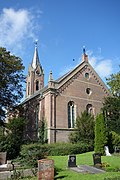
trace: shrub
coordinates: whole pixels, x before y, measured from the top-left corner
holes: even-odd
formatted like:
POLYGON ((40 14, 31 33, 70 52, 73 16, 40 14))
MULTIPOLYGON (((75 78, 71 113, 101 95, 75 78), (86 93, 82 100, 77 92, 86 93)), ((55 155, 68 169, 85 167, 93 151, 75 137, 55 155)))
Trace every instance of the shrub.
POLYGON ((48 154, 48 152, 47 154, 48 149, 47 145, 43 145, 35 143, 36 144, 22 145, 22 147, 20 153, 21 163, 26 166, 26 165, 32 167, 37 167, 37 160, 45 158, 48 154))
POLYGON ((18 118, 14 118, 10 120, 9 121, 6 125, 6 134, 4 134, 1 136, 0 137, 0 151, 6 151, 7 153, 7 159, 12 159, 16 158, 19 154, 20 148, 23 142, 23 136, 24 128, 26 123, 25 119, 21 117, 16 117, 18 118))
POLYGON ((94 150, 93 149, 93 145, 84 143, 78 144, 62 143, 50 144, 46 144, 42 145, 37 143, 33 144, 25 145, 22 146, 20 154, 21 162, 24 165, 29 165, 31 167, 37 167, 37 160, 39 160, 45 158, 49 155, 50 156, 65 155, 74 154, 78 154, 90 151, 94 150))
POLYGON ((72 132, 69 137, 70 142, 73 143, 77 143, 83 141, 88 143, 89 142, 93 142, 94 140, 94 118, 91 114, 86 111, 85 111, 81 113, 81 116, 78 116, 76 119, 76 126, 75 130, 77 131, 72 132))
POLYGON ((105 124, 103 115, 102 114, 98 114, 96 118, 95 127, 95 145, 94 149, 96 153, 101 153, 103 156, 105 152, 104 150, 104 147, 106 144, 107 143, 106 132, 105 124))

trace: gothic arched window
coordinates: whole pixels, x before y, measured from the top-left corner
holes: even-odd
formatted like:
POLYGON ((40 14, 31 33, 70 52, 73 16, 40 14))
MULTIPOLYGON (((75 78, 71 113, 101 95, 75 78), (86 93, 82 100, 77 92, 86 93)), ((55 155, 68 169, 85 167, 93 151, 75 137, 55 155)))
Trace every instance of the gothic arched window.
POLYGON ((93 114, 93 108, 92 104, 87 104, 86 109, 88 113, 93 114))
POLYGON ((71 100, 68 104, 68 128, 74 128, 75 122, 75 108, 73 100, 72 102, 71 100))
POLYGON ((30 82, 28 82, 28 95, 30 95, 30 82))
POLYGON ((35 112, 35 118, 36 130, 38 130, 38 126, 39 116, 39 103, 36 107, 35 112))
POLYGON ((40 81, 36 80, 36 91, 39 90, 39 82, 40 81))

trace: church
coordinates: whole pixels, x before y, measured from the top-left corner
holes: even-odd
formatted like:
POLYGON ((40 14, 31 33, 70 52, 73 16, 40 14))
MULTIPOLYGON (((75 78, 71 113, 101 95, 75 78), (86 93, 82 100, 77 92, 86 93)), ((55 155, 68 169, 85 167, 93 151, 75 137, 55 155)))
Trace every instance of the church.
POLYGON ((65 74, 55 81, 52 76, 52 70, 50 73, 48 79, 48 84, 44 87, 44 71, 39 58, 37 45, 36 43, 32 61, 28 69, 28 74, 26 80, 26 98, 21 104, 24 109, 25 115, 28 122, 26 129, 26 136, 33 140, 37 140, 39 133, 39 127, 41 121, 45 121, 46 125, 47 139, 48 143, 67 142, 69 134, 74 130, 76 118, 79 115, 85 110, 92 114, 96 116, 100 111, 104 97, 109 96, 109 92, 106 86, 99 76, 92 67, 89 63, 88 56, 83 48, 83 55, 82 53, 81 63, 72 70, 65 74))

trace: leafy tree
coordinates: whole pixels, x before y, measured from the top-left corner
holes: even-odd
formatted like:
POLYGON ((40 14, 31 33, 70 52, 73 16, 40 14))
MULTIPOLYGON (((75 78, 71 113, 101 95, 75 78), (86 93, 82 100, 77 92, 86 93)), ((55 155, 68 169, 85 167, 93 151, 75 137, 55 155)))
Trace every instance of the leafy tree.
POLYGON ((80 142, 78 141, 89 142, 93 142, 94 138, 94 117, 86 111, 85 111, 81 113, 81 116, 78 116, 76 119, 76 126, 75 131, 70 134, 69 138, 70 142, 75 143, 80 142))
POLYGON ((119 72, 115 74, 111 74, 109 79, 108 77, 106 80, 107 80, 107 84, 108 84, 113 95, 118 96, 120 96, 120 70, 119 72))
POLYGON ((6 113, 8 109, 11 110, 19 101, 22 97, 23 95, 22 86, 22 82, 24 82, 25 78, 23 74, 24 67, 20 58, 10 54, 11 53, 4 48, 0 47, 0 120, 4 120, 6 113))
POLYGON ((94 150, 97 154, 98 152, 101 153, 103 156, 104 154, 104 146, 105 146, 107 142, 106 133, 105 121, 102 113, 101 113, 97 115, 95 123, 95 143, 94 150))
POLYGON ((25 119, 21 117, 16 117, 18 118, 14 118, 10 120, 9 121, 6 126, 6 133, 0 136, 0 151, 7 151, 7 158, 9 159, 13 159, 17 157, 19 153, 21 145, 23 144, 24 138, 24 129, 26 124, 26 120, 25 119))
POLYGON ((105 116, 107 128, 108 132, 113 131, 114 131, 119 134, 120 134, 120 97, 106 97, 104 101, 102 110, 103 110, 105 116))
POLYGON ((108 131, 114 131, 119 134, 120 134, 120 72, 117 72, 119 73, 113 74, 111 75, 110 78, 107 79, 107 84, 109 85, 110 89, 111 93, 112 91, 112 96, 107 97, 104 99, 103 106, 102 110, 103 110, 106 120, 106 124, 107 124, 108 131))

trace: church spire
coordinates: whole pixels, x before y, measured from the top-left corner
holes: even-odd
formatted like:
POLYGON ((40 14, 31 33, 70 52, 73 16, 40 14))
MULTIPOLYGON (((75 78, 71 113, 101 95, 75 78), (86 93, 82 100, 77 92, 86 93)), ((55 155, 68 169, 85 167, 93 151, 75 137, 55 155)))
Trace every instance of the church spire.
POLYGON ((38 64, 40 65, 39 57, 38 54, 37 41, 36 39, 35 43, 35 47, 34 54, 32 61, 32 64, 31 64, 33 68, 33 69, 37 69, 36 68, 38 64))

